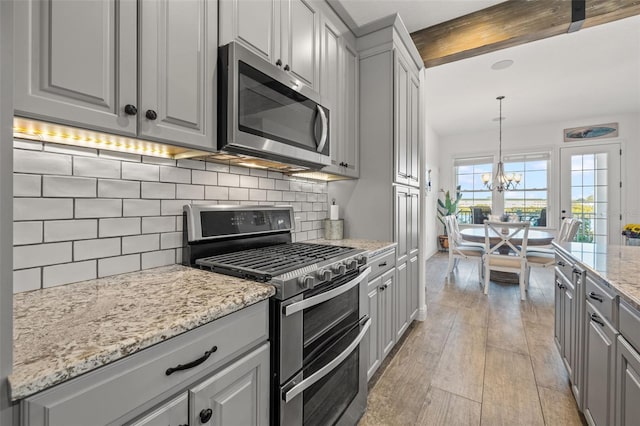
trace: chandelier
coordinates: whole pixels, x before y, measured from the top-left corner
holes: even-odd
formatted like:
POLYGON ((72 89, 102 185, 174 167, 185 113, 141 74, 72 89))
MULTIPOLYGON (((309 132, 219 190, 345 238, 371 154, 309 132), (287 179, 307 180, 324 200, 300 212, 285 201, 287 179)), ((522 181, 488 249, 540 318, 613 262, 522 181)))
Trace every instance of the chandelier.
POLYGON ((506 174, 504 171, 504 165, 502 161, 501 147, 502 145, 502 123, 503 119, 502 112, 502 100, 506 97, 502 96, 499 96, 495 99, 499 100, 500 107, 499 122, 499 159, 495 176, 491 180, 491 173, 484 173, 481 177, 483 183, 487 189, 491 191, 495 190, 502 193, 505 190, 514 190, 521 181, 521 174, 513 173, 506 174))

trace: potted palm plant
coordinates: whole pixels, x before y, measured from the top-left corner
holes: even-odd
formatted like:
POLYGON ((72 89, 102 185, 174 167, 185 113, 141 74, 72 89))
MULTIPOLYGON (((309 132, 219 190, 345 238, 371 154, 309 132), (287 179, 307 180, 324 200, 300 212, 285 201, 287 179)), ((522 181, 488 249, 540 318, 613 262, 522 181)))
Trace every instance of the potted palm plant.
POLYGON ((458 204, 462 196, 459 184, 456 188, 455 197, 453 197, 449 190, 445 191, 442 189, 439 191, 443 194, 443 198, 438 198, 437 215, 438 219, 442 224, 444 228, 444 234, 438 235, 440 246, 444 249, 448 249, 448 241, 447 230, 444 217, 451 215, 456 215, 458 211, 458 204))

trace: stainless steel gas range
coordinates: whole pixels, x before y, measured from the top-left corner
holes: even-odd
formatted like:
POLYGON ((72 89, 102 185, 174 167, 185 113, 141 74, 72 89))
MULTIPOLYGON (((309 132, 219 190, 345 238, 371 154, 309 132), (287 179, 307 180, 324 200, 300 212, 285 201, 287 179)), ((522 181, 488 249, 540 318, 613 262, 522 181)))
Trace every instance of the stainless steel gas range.
POLYGON ((183 264, 216 272, 270 283, 276 287, 276 294, 270 302, 271 378, 271 417, 273 425, 355 425, 365 411, 367 395, 366 367, 368 360, 368 330, 371 324, 366 291, 370 271, 364 251, 347 247, 291 242, 294 223, 293 209, 289 206, 257 206, 185 205, 183 264))

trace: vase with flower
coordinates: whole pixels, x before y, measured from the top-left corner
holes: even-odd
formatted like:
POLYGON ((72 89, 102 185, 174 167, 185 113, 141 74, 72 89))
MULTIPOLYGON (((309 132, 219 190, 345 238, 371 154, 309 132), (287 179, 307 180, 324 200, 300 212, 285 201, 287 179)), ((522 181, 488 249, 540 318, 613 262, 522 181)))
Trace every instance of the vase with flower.
POLYGON ((640 224, 628 224, 623 228, 622 235, 626 237, 626 244, 633 246, 640 246, 640 224))

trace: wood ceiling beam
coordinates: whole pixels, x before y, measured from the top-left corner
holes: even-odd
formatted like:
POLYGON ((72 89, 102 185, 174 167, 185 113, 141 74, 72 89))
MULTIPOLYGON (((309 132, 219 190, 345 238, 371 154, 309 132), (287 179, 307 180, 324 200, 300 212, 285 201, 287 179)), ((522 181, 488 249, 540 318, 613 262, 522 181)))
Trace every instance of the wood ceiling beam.
MULTIPOLYGON (((436 25, 412 33, 411 36, 427 68, 475 56, 566 33, 571 22, 571 0, 509 0, 488 8, 436 25)), ((586 0, 586 18, 582 27, 585 28, 640 14, 640 0, 586 0)))

